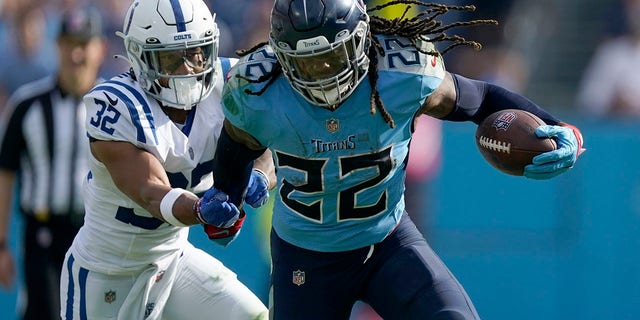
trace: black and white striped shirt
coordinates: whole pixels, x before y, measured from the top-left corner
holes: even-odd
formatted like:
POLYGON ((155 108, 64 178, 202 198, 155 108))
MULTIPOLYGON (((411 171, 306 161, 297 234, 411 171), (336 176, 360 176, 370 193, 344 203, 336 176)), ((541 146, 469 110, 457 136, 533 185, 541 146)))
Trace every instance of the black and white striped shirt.
POLYGON ((23 86, 16 91, 9 100, 3 113, 0 128, 0 168, 17 173, 20 189, 20 209, 27 214, 37 213, 41 214, 62 215, 72 213, 83 214, 82 184, 88 172, 87 161, 89 145, 85 129, 85 108, 81 98, 77 98, 63 92, 53 75, 23 86))

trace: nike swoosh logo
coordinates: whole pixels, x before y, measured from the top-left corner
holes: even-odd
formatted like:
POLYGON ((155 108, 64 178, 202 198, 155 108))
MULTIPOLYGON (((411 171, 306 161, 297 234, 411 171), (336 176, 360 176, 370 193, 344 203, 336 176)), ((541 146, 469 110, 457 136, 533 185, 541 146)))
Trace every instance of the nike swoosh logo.
POLYGON ((437 62, 437 57, 434 55, 431 61, 432 68, 433 67, 435 67, 437 62))
POLYGON ((111 106, 115 106, 118 102, 119 100, 116 98, 114 101, 108 94, 107 96, 106 92, 103 92, 109 102, 111 106))

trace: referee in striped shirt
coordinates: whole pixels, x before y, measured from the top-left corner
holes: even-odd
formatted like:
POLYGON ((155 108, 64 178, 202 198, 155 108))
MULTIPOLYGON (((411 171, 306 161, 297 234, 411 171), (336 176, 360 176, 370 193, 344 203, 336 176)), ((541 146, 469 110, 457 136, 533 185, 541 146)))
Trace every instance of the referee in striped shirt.
POLYGON ((59 319, 59 284, 60 270, 66 252, 83 221, 82 183, 88 172, 87 166, 88 142, 84 128, 85 112, 81 97, 98 82, 98 73, 107 51, 106 40, 103 36, 102 18, 96 9, 85 7, 72 10, 63 14, 57 39, 58 69, 54 75, 27 84, 18 89, 8 101, 0 125, 0 286, 10 290, 15 279, 15 263, 7 243, 12 202, 18 205, 24 219, 24 274, 27 301, 22 319, 59 319))

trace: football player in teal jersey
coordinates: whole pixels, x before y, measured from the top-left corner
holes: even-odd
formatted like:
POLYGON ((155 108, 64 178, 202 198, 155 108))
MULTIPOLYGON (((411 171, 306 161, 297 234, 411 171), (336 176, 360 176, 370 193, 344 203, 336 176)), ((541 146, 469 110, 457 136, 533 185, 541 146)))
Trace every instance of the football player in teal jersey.
POLYGON ((240 53, 243 57, 230 71, 223 95, 223 108, 226 118, 214 159, 214 185, 239 205, 249 179, 252 163, 267 148, 272 151, 278 177, 273 212, 271 243, 272 262, 270 312, 273 319, 348 319, 353 305, 358 299, 368 303, 385 319, 479 319, 478 314, 462 286, 433 251, 405 212, 404 195, 405 171, 415 117, 424 114, 444 120, 479 122, 496 111, 513 108, 531 111, 547 123, 536 130, 537 136, 557 139, 559 149, 537 156, 524 175, 533 179, 548 179, 563 173, 573 166, 582 147, 582 138, 577 128, 563 123, 528 99, 497 86, 446 72, 441 53, 435 49, 434 42, 451 41, 443 53, 458 45, 479 45, 457 36, 449 36, 444 32, 455 26, 494 22, 481 20, 445 25, 435 19, 450 10, 474 10, 470 5, 464 7, 422 3, 415 0, 389 2, 381 7, 398 3, 421 5, 425 10, 414 18, 388 20, 368 13, 362 0, 276 0, 272 9, 269 42, 240 53))

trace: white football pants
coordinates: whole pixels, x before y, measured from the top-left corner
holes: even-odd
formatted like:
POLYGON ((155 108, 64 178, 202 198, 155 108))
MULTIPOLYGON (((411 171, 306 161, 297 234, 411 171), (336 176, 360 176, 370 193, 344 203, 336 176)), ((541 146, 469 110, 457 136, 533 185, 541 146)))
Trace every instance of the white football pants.
POLYGON ((126 275, 107 275, 87 270, 78 264, 68 252, 61 275, 61 319, 189 319, 268 319, 268 311, 264 304, 242 283, 237 279, 236 274, 227 268, 218 260, 203 251, 188 244, 181 256, 177 254, 165 261, 156 262, 152 267, 136 274, 126 275))

